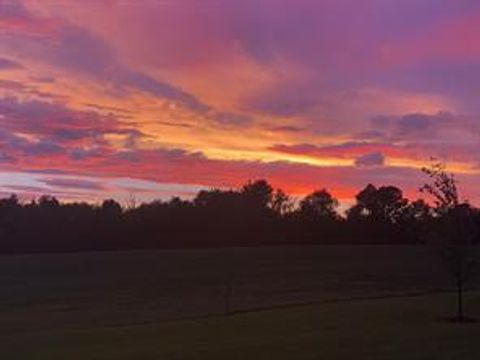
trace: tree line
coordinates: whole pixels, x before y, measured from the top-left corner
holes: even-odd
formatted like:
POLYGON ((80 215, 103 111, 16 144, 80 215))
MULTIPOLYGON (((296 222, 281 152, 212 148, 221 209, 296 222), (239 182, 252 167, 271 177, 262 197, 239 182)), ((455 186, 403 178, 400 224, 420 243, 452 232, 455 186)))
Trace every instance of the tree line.
MULTIPOLYGON (((63 203, 50 196, 43 196, 32 202, 20 202, 15 195, 0 200, 0 253, 85 251, 90 250, 116 250, 138 248, 188 248, 298 244, 416 244, 425 242, 425 231, 436 222, 435 209, 422 199, 411 201, 405 198, 401 190, 394 186, 374 186, 369 184, 357 194, 355 204, 342 214, 338 211, 339 203, 325 188, 315 191, 297 202, 280 189, 274 189, 266 180, 250 181, 239 189, 231 190, 212 189, 200 191, 193 200, 185 200, 175 197, 168 201, 157 200, 132 207, 126 208, 113 200, 106 200, 99 205, 84 203, 63 203)), ((480 224, 480 211, 464 203, 475 224, 480 224)))

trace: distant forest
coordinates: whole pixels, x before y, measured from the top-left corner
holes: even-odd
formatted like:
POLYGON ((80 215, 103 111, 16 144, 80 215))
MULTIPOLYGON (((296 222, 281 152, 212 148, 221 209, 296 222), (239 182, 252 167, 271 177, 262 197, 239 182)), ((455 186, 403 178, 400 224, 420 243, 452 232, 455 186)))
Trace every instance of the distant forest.
MULTIPOLYGON (((188 248, 304 244, 419 244, 427 241, 425 235, 435 222, 435 212, 424 200, 408 201, 398 187, 368 185, 356 195, 356 203, 343 214, 338 213, 338 201, 325 189, 315 191, 296 203, 280 189, 274 189, 265 179, 247 183, 238 190, 204 190, 199 192, 193 200, 172 199, 168 201, 158 200, 132 207, 125 208, 113 200, 106 200, 100 205, 84 203, 62 203, 52 196, 43 196, 35 201, 22 204, 15 195, 0 200, 0 253, 61 252, 100 250, 117 250, 141 248, 188 248)), ((465 204, 475 220, 475 224, 480 224, 480 211, 465 204)))

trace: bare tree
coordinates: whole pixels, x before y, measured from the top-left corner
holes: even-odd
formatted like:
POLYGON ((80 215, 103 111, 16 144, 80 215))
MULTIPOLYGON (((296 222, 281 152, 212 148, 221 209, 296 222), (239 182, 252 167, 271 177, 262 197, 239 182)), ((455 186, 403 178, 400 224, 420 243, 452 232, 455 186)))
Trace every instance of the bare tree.
POLYGON ((134 193, 132 192, 131 191, 125 201, 125 208, 128 210, 132 210, 136 209, 137 205, 138 205, 137 200, 134 193))
POLYGON ((430 182, 424 185, 419 189, 432 197, 435 205, 434 210, 434 218, 432 226, 435 243, 439 246, 442 262, 454 280, 457 296, 457 313, 454 320, 461 322, 468 320, 464 314, 464 293, 467 282, 471 280, 478 264, 477 251, 474 246, 474 241, 477 235, 477 231, 474 220, 474 210, 467 202, 460 200, 456 180, 453 174, 447 172, 444 163, 434 161, 431 166, 421 170, 430 178, 430 182))

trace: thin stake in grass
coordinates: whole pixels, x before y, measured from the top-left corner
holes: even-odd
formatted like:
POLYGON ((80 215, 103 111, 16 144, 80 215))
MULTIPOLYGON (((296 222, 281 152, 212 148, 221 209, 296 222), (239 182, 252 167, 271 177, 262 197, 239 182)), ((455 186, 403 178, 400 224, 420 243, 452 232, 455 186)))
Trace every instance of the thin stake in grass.
POLYGON ((224 285, 224 315, 227 316, 231 315, 231 300, 232 288, 231 277, 228 277, 225 282, 224 285))

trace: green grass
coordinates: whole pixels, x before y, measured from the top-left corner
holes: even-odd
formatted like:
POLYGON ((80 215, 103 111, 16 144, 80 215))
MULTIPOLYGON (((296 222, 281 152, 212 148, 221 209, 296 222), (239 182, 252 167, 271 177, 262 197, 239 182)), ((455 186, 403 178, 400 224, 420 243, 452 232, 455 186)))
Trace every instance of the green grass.
MULTIPOLYGON (((223 316, 138 325, 102 326, 79 330, 25 331, 3 335, 1 347, 4 359, 68 360, 103 359, 261 359, 422 359, 478 359, 480 348, 478 337, 480 324, 459 324, 449 323, 441 319, 451 310, 453 299, 445 294, 410 298, 398 298, 332 303, 239 314, 227 317, 223 316)), ((471 314, 480 314, 479 296, 469 296, 471 314)))
MULTIPOLYGON (((479 324, 454 324, 440 320, 454 311, 454 296, 439 293, 450 288, 450 281, 428 249, 418 246, 317 246, 313 247, 299 247, 190 251, 139 251, 107 253, 8 256, 0 257, 0 359, 83 359, 364 359, 477 359, 479 324), (228 273, 232 280, 232 307, 237 311, 270 307, 267 311, 240 312, 228 317, 222 316, 224 285, 228 273), (306 306, 284 306, 299 303, 312 303, 306 306), (411 294, 428 294, 412 298, 411 294)), ((467 302, 468 315, 480 317, 480 295, 471 293, 467 302)))

